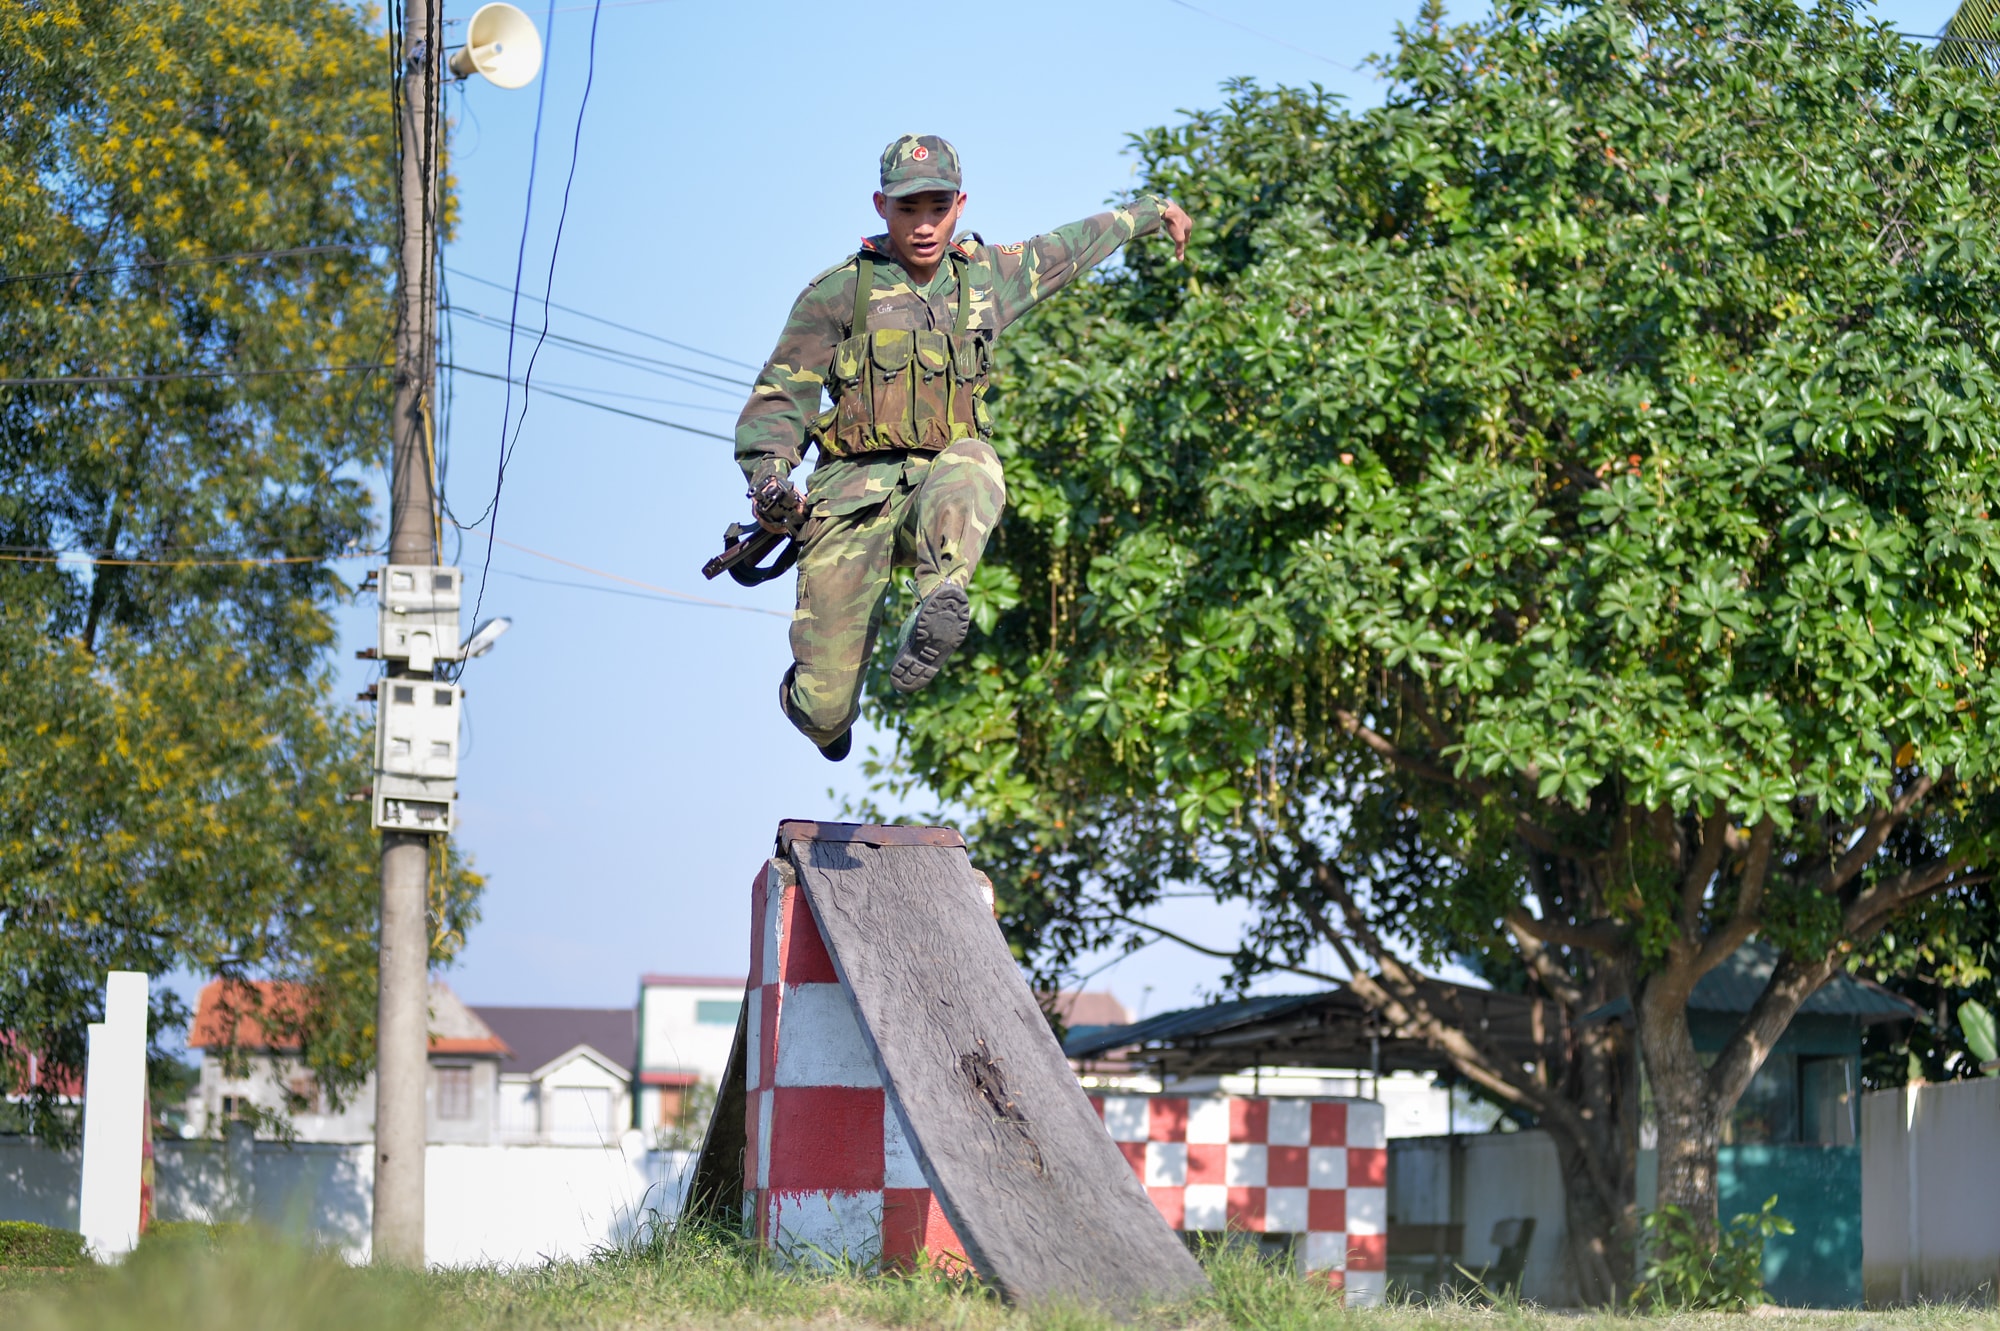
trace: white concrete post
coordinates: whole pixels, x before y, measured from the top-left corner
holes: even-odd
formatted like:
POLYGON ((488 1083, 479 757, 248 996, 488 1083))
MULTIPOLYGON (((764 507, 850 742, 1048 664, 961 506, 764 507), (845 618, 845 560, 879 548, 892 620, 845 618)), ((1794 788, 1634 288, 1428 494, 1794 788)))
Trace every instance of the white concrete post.
POLYGON ((149 980, 143 972, 112 972, 107 976, 105 1022, 89 1024, 78 1225, 92 1253, 101 1260, 115 1260, 130 1252, 139 1238, 145 1117, 146 1063, 149 980))

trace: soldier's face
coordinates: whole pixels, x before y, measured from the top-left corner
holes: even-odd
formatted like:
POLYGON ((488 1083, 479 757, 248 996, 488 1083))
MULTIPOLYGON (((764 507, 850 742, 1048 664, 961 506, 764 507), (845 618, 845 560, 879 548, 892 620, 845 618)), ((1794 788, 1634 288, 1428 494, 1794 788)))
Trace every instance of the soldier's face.
POLYGON ((879 215, 885 220, 892 245, 900 259, 920 276, 935 268, 952 238, 967 195, 947 191, 934 191, 890 199, 879 192, 875 194, 875 204, 879 215))

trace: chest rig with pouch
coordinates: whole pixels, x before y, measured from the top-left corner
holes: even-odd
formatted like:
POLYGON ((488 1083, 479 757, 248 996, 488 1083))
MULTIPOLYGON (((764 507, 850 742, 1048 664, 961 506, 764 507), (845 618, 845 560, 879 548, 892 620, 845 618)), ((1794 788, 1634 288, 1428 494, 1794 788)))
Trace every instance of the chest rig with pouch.
POLYGON ((863 252, 858 261, 853 319, 849 336, 835 347, 828 386, 834 405, 815 419, 812 435, 823 457, 847 457, 892 450, 939 452, 961 439, 990 436, 991 422, 985 399, 990 365, 987 339, 968 330, 972 271, 980 267, 955 249, 949 252, 958 284, 956 312, 951 331, 868 328, 875 266, 873 257, 863 252))

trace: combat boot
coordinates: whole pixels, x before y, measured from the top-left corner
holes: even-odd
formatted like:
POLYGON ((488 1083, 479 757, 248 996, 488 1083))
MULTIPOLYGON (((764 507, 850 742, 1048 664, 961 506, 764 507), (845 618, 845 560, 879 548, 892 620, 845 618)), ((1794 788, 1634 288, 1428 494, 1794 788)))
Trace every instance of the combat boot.
POLYGON ((913 693, 929 684, 966 637, 971 619, 967 592, 956 583, 946 579, 921 600, 903 627, 898 655, 891 669, 891 684, 898 693, 913 693))

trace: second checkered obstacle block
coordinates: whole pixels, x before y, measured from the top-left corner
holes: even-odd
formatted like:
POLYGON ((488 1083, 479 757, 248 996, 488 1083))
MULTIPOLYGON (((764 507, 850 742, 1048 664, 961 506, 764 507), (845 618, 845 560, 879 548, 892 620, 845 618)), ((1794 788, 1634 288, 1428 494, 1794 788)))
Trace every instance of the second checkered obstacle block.
POLYGON ((1386 1148, 1383 1106, 1368 1100, 1144 1095, 1092 1097, 1106 1128, 1169 1225, 1180 1231, 1216 1234, 1235 1232, 1289 1237, 1297 1266, 1345 1289, 1350 1306, 1379 1304, 1386 1285, 1386 1148))

